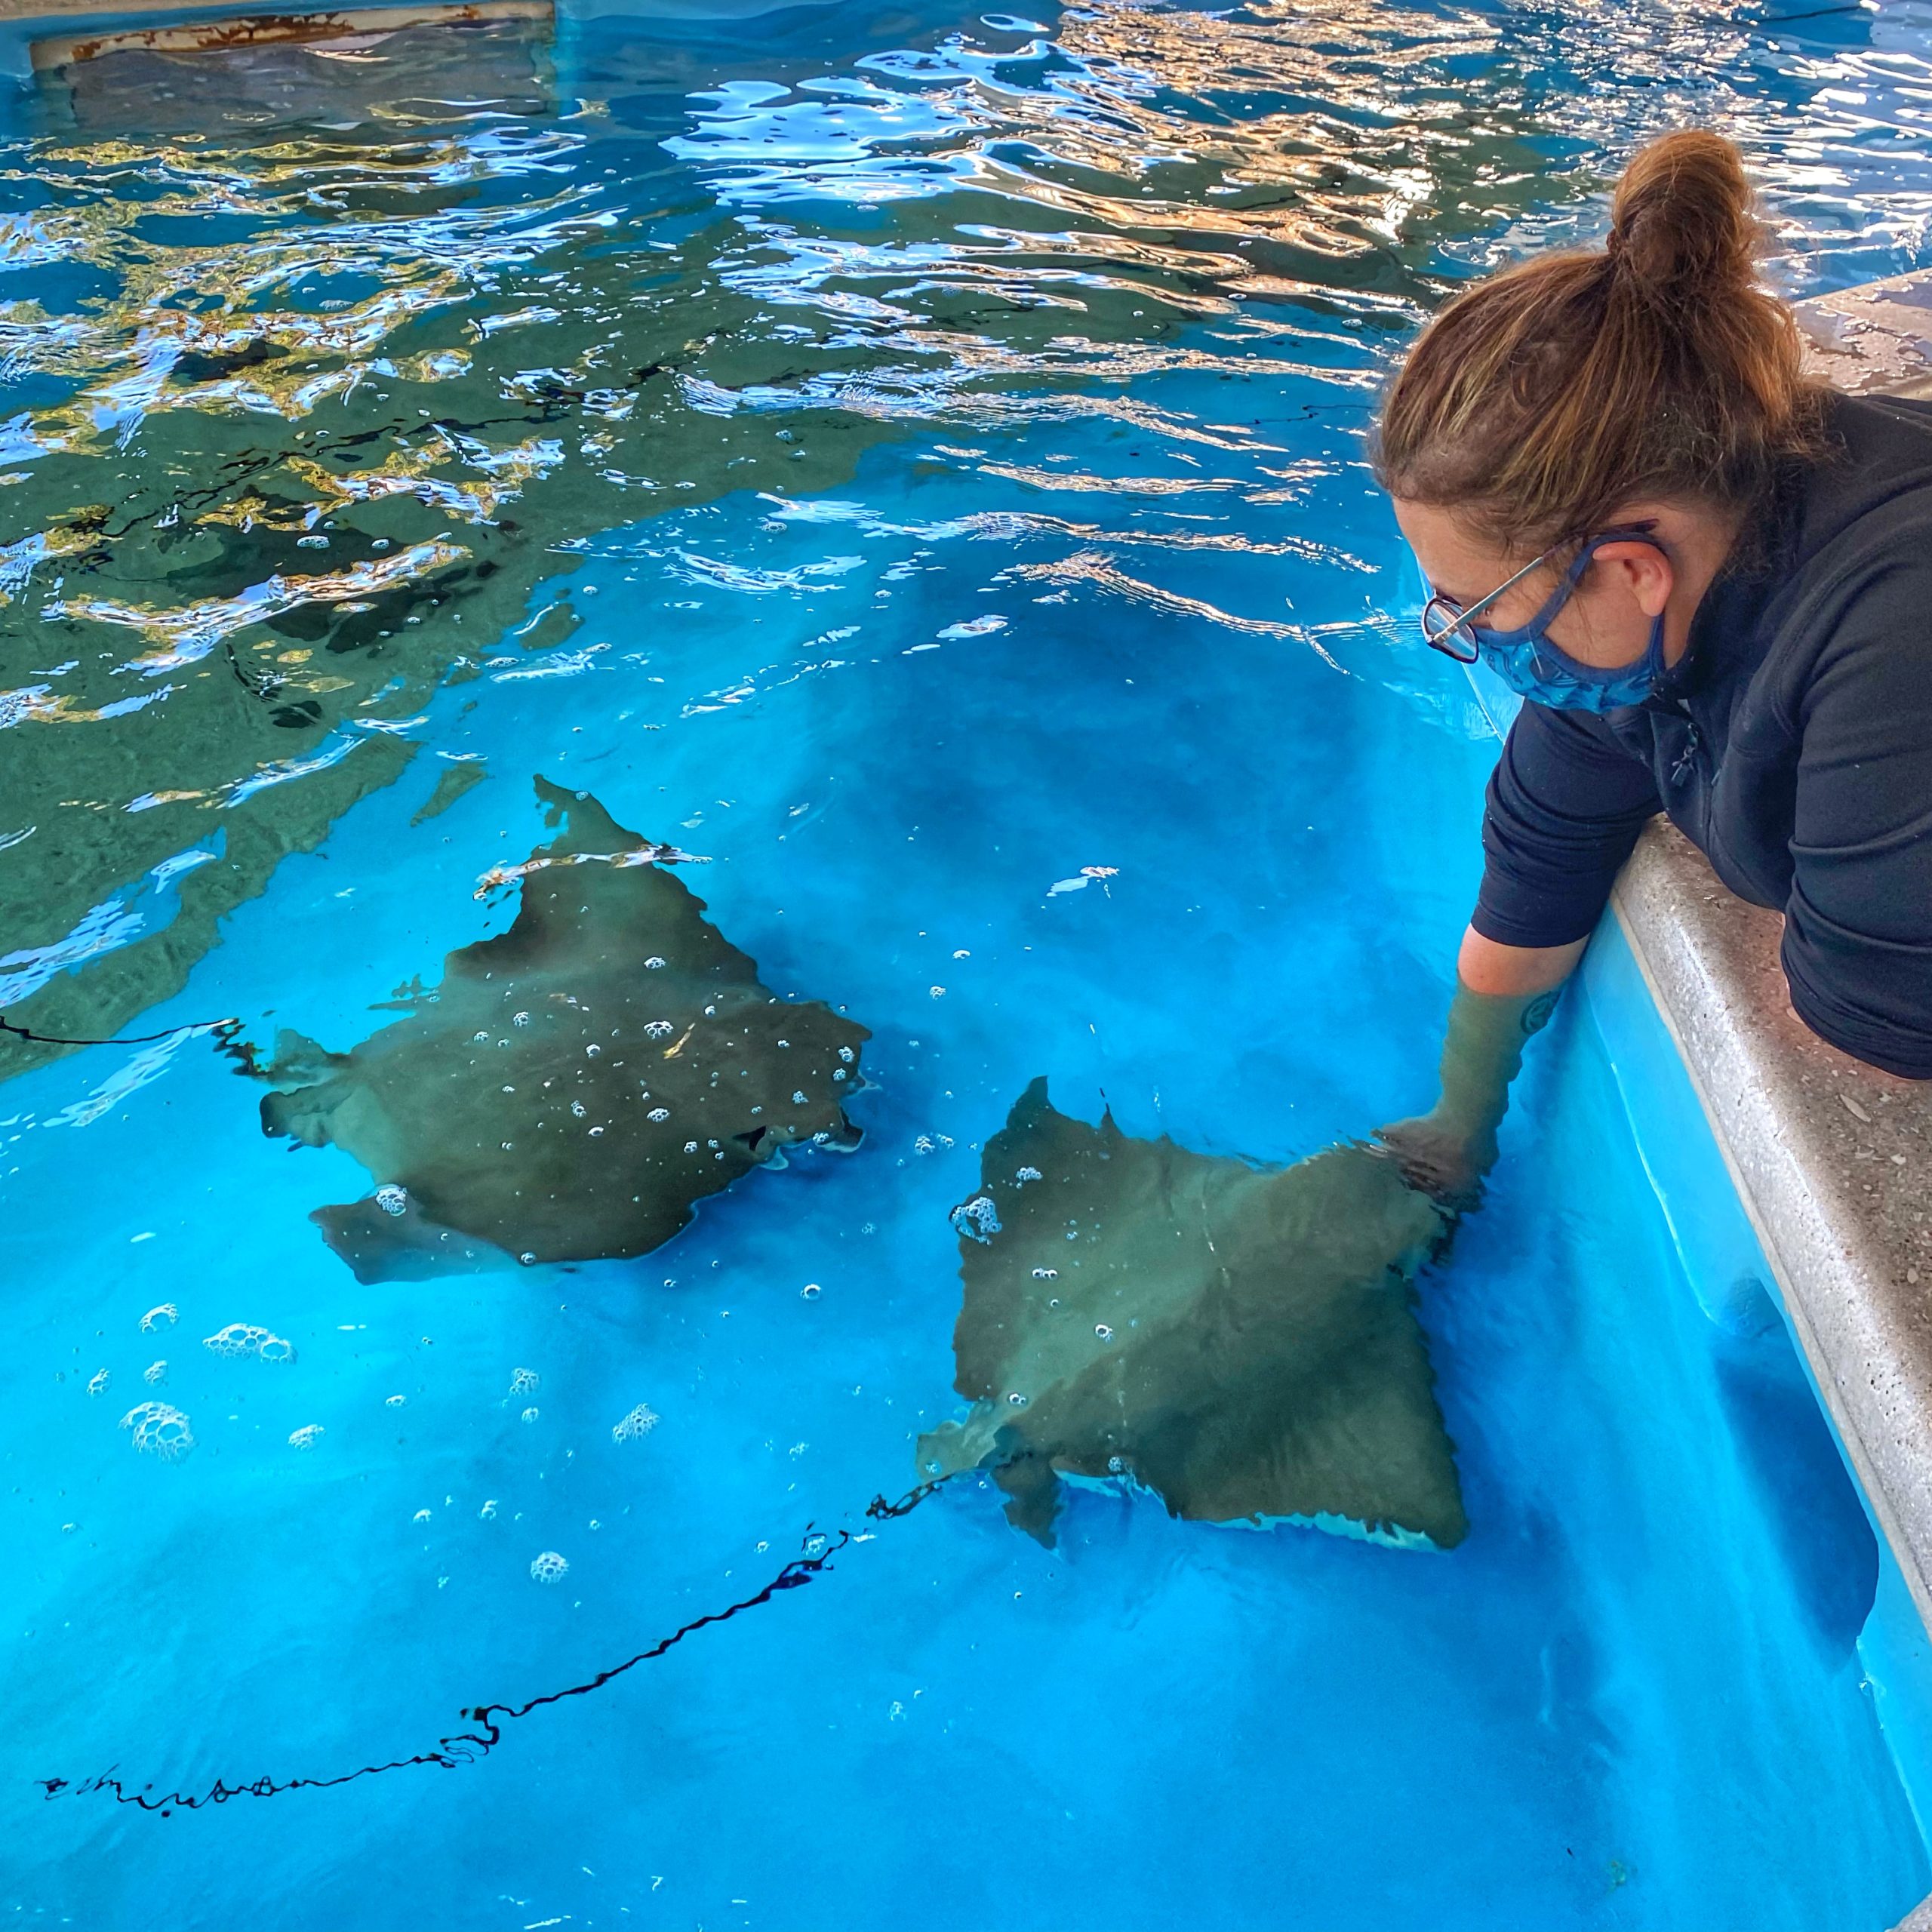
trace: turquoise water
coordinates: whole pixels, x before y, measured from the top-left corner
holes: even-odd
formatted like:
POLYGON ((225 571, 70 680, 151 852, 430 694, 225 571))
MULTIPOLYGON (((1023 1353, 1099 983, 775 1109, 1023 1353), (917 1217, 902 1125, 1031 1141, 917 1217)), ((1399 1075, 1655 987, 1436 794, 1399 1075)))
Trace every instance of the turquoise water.
POLYGON ((1489 1199, 1420 1297, 1472 1529, 1453 1553, 1174 1522, 1146 1494, 1081 1492, 1046 1551, 966 1484, 881 1523, 864 1506, 912 1487, 915 1436, 954 1413, 955 1204, 977 1190, 980 1146, 1038 1074, 1063 1109, 1208 1151, 1287 1162, 1425 1103, 1494 743, 1459 673, 1414 640, 1410 577, 1359 457, 1367 404, 1405 335, 1457 279, 1530 246, 1601 232, 1604 181, 1639 134, 1698 117, 1735 132, 1766 180, 1783 283, 1808 291, 1924 260, 1929 51, 1909 21, 1336 5, 1321 12, 1098 7, 1033 17, 843 5, 714 25, 605 17, 298 52, 110 56, 21 85, 7 103, 5 678, 0 702, 0 1001, 41 1033, 145 1035, 227 1016, 348 1048, 391 1016, 371 1009, 515 913, 478 881, 544 838, 531 777, 592 791, 623 825, 708 860, 684 875, 777 992, 837 1003, 869 1029, 859 1152, 749 1175, 644 1259, 362 1285, 306 1218, 369 1186, 348 1156, 264 1138, 252 1087, 201 1033, 54 1056, 15 1042, 1 1100, 8 1236, 4 1901, 20 1916, 84 1926, 1095 1926, 1884 1928, 1932 1886, 1856 1647, 1878 1581, 1877 1547, 1780 1327, 1684 1275, 1581 1007, 1538 1050, 1489 1199), (103 1773, 156 1794, 337 1774, 433 1748, 466 1708, 568 1687, 766 1586, 813 1532, 849 1531, 831 1567, 601 1689, 515 1721, 488 1759, 157 1816, 79 1787, 103 1773), (190 1454, 140 1455, 121 1419, 155 1400, 189 1419, 190 1454), (203 1345, 232 1322, 272 1330, 294 1360, 233 1359, 203 1345))

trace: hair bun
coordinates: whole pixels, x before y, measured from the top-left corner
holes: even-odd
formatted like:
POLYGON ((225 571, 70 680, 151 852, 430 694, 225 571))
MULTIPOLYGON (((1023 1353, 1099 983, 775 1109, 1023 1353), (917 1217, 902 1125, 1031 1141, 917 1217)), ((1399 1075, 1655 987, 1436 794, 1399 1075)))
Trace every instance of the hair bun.
POLYGON ((1752 195, 1738 150, 1730 142, 1706 131, 1687 131, 1664 136, 1641 148, 1627 165, 1616 190, 1606 254, 1615 272, 1628 277, 1648 297, 1675 303, 1732 292, 1752 285, 1759 232, 1752 195))

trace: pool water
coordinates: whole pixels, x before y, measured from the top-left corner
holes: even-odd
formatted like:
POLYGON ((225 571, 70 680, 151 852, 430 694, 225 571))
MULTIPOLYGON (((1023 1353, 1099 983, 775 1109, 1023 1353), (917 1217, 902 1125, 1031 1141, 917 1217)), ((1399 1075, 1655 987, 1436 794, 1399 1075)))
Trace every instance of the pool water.
POLYGON ((1251 1927, 1886 1928, 1932 1888, 1932 1869, 1858 1656, 1881 1555, 1782 1327, 1686 1278, 1588 1014, 1574 1001, 1532 1056, 1490 1195, 1419 1297, 1472 1529, 1453 1552, 1176 1522, 1145 1492, 1078 1492, 1049 1550, 1009 1528, 991 1484, 955 1481, 897 1518, 863 1513, 915 1484, 915 1438, 952 1414, 958 1202, 978 1190, 980 1146, 1038 1075, 1064 1110, 1206 1152, 1287 1163, 1426 1103, 1494 740, 1459 671, 1416 641, 1412 578, 1360 453, 1375 389, 1417 322, 1460 280, 1527 248, 1601 233, 1607 180, 1641 134, 1695 118, 1733 132, 1764 181, 1780 283, 1808 292, 1926 260, 1932 45, 1909 8, 1767 23, 1764 9, 1331 5, 1097 5, 1030 17, 866 3, 716 20, 605 14, 215 54, 114 51, 21 79, 5 100, 0 1004, 32 1032, 142 1044, 0 1048, 9 1311, 5 1498, 5 1903, 24 1921, 105 1926, 1251 1927), (346 1051, 517 907, 478 881, 543 841, 534 777, 591 792, 625 826, 708 860, 681 873, 779 994, 830 1001, 868 1027, 860 1150, 749 1174, 645 1258, 361 1284, 307 1218, 371 1185, 347 1155, 265 1138, 255 1087, 195 1024, 232 1017, 261 1048, 285 1026, 346 1051), (159 1814, 112 1798, 320 1778, 435 1749, 469 1708, 563 1690, 739 1601, 845 1531, 829 1566, 597 1689, 515 1720, 488 1756, 159 1814), (150 1401, 189 1419, 190 1454, 140 1454, 121 1420, 150 1401), (282 1338, 287 1362, 204 1346, 236 1321, 282 1338))

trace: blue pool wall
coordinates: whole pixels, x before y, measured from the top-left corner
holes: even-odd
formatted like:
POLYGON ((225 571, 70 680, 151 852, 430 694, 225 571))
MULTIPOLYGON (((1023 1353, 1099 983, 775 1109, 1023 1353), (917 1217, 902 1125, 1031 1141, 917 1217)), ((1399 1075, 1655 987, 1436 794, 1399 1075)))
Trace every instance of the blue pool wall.
MULTIPOLYGON (((1730 1335, 1749 1338, 1781 1327, 1789 1345, 1792 1368, 1809 1392, 1817 1428, 1785 1429, 1770 1441, 1780 1484, 1829 1490, 1835 1472, 1817 1464, 1826 1445, 1869 1532, 1877 1577, 1856 1648, 1881 1731, 1922 1839, 1932 1848, 1932 1641, 1829 1414, 1772 1269, 1689 1075, 1626 937, 1611 912, 1591 940, 1574 991, 1610 1063, 1643 1169, 1658 1200, 1688 1289, 1712 1324, 1730 1335), (1814 1451, 1806 1469, 1807 1435, 1814 1451)), ((1476 700, 1500 742, 1521 701, 1481 664, 1466 668, 1476 700)), ((1810 1561, 1845 1565, 1854 1560, 1826 1537, 1810 1561)))
MULTIPOLYGON (((1642 1164, 1661 1207, 1688 1287, 1712 1323, 1732 1335, 1749 1337, 1782 1326, 1789 1341, 1794 1380, 1801 1377, 1815 1410, 1816 1429, 1793 1428, 1791 1412, 1765 1418, 1765 1446, 1788 1504, 1806 1500, 1793 1491, 1829 1491, 1841 1480, 1868 1524, 1877 1572, 1871 1607, 1857 1641, 1857 1653, 1882 1734, 1922 1838, 1932 1847, 1932 1648, 1906 1581, 1853 1471, 1795 1334, 1770 1265, 1748 1217, 1697 1094, 1623 932, 1612 916, 1592 940, 1577 989, 1611 1064, 1642 1164), (1835 1470, 1817 1466, 1822 1454, 1836 1459, 1835 1470)), ((1824 1538, 1813 1546, 1811 1564, 1848 1565, 1843 1543, 1824 1538)))

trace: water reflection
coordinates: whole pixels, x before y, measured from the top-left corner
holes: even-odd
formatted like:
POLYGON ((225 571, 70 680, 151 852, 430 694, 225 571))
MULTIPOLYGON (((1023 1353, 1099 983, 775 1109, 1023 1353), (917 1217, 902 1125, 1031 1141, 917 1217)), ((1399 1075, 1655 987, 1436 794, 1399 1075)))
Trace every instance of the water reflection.
POLYGON ((1167 577, 1161 559, 1217 550, 1358 576, 1364 561, 1293 521, 1294 507, 1340 460, 1296 426, 1358 424, 1391 349, 1454 282, 1519 248, 1595 232, 1609 174, 1636 138, 1694 117, 1734 133, 1769 185, 1788 282, 1889 271, 1925 246, 1926 60, 1910 50, 1754 26, 1744 8, 1387 7, 1084 5, 1048 22, 849 7, 778 17, 758 44, 604 20, 561 68, 540 6, 518 0, 508 17, 466 26, 368 27, 325 41, 192 50, 153 34, 117 51, 54 47, 0 155, 0 1001, 42 1032, 99 1035, 180 987, 226 913, 411 758, 435 692, 502 654, 568 671, 601 644, 569 582, 572 552, 660 511, 744 489, 793 500, 832 491, 875 445, 917 437, 921 459, 1041 500, 1027 526, 1060 546, 1037 574, 1338 653, 1337 626, 1242 611, 1167 577), (1121 432, 1116 469, 1019 448, 1014 432, 1085 420, 1121 432), (162 924, 95 917, 218 837, 223 858, 185 872, 162 924), (1201 408, 1204 383, 1229 384, 1225 412, 1201 408))
POLYGON ((37 41, 30 50, 35 72, 57 78, 75 127, 88 134, 183 133, 328 117, 339 122, 350 115, 396 122, 419 114, 437 119, 456 99, 536 116, 555 108, 548 54, 555 23, 552 0, 466 0, 464 4, 392 7, 344 15, 315 12, 208 20, 37 41), (408 72, 398 72, 389 44, 405 31, 415 35, 408 72), (481 26, 515 29, 485 34, 468 30, 481 26))

